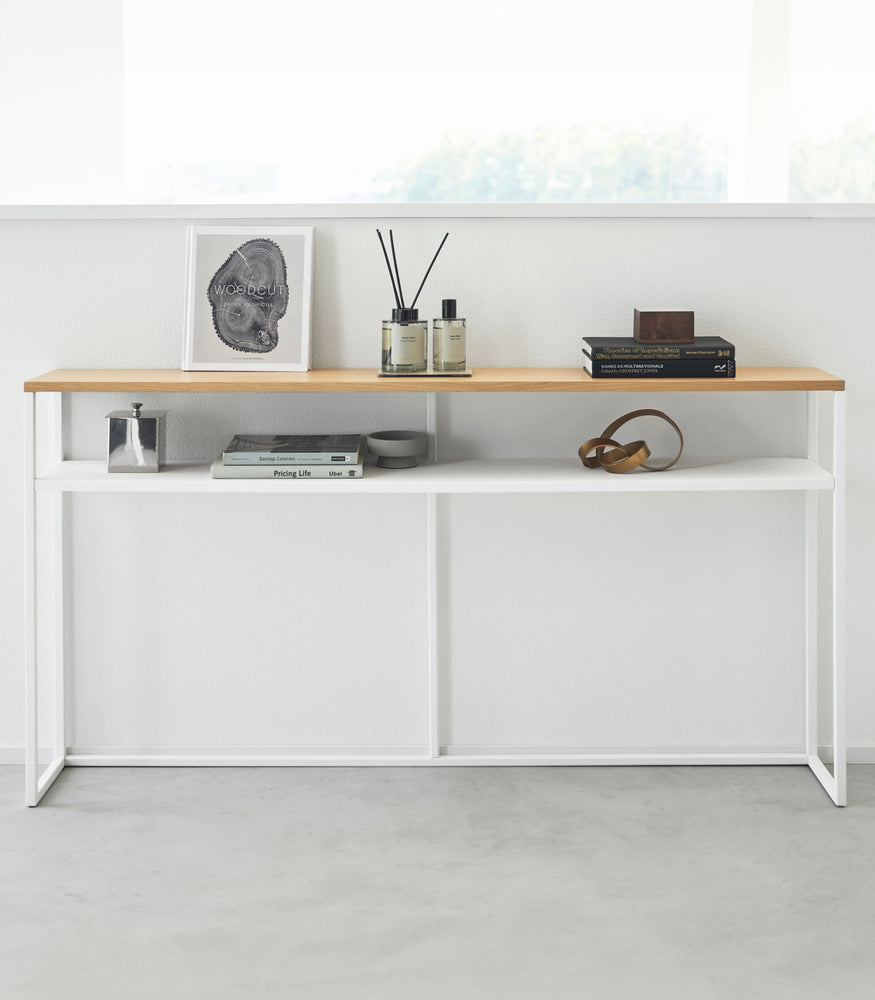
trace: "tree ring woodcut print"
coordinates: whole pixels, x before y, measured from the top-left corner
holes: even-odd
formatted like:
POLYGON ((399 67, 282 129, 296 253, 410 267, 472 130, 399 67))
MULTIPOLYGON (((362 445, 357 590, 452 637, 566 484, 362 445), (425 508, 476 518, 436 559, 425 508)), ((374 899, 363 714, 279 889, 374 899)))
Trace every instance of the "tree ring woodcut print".
POLYGON ((285 314, 289 298, 286 263, 280 247, 270 239, 258 238, 247 241, 233 251, 211 279, 208 294, 212 309, 213 324, 218 337, 228 346, 235 350, 262 354, 274 350, 279 342, 278 322, 285 314))
POLYGON ((183 369, 190 371, 308 371, 310 366, 313 234, 313 227, 209 225, 189 225, 186 291, 186 315, 183 369))

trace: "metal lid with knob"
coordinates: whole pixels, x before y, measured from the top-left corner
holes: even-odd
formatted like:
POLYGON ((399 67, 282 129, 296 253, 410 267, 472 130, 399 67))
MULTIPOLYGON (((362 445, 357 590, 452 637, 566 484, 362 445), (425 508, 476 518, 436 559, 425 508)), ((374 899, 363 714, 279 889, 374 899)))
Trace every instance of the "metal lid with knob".
POLYGON ((132 402, 124 409, 107 414, 108 428, 107 472, 157 472, 164 465, 166 431, 165 426, 166 410, 142 410, 142 402, 132 402))

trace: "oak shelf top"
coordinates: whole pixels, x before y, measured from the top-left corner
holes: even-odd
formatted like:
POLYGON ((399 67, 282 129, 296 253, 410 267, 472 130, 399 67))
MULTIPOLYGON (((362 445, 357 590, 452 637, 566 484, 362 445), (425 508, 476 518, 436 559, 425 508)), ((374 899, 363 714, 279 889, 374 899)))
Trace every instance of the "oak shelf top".
POLYGON ((25 392, 205 392, 209 393, 324 392, 582 392, 625 392, 840 391, 845 389, 845 380, 816 368, 748 368, 740 367, 735 378, 594 378, 579 368, 478 368, 469 376, 424 376, 382 377, 373 369, 319 369, 306 372, 190 372, 178 370, 116 370, 58 369, 28 380, 24 384, 25 392))

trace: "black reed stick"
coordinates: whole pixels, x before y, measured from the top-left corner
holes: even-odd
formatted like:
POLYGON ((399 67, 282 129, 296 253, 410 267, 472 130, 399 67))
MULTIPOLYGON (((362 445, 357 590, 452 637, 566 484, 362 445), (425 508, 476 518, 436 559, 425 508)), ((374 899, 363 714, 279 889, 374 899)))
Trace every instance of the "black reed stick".
POLYGON ((446 233, 427 270, 418 289, 411 308, 414 308, 418 299, 420 293, 431 270, 445 242, 450 233, 446 233))
POLYGON ((395 285, 395 281, 382 235, 379 229, 377 229, 377 234, 379 238, 389 273, 397 308, 401 309, 401 302, 395 285))
POLYGON ((403 291, 401 286, 400 275, 398 268, 395 250, 393 232, 390 228, 390 242, 392 251, 392 255, 395 268, 395 273, 397 281, 398 291, 400 296, 401 308, 404 308, 404 300, 403 291))

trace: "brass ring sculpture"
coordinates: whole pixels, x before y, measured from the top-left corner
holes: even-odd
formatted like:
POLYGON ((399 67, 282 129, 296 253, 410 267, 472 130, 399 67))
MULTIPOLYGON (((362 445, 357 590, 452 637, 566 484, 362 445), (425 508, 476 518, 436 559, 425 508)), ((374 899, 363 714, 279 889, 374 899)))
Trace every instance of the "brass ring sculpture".
POLYGON ((578 454, 585 468, 603 468, 610 473, 624 473, 639 467, 647 471, 665 471, 676 463, 681 456, 683 448, 683 435, 677 424, 663 412, 655 409, 640 409, 626 414, 614 421, 605 429, 600 437, 589 440, 579 447, 578 454), (641 440, 624 445, 613 439, 613 435, 624 424, 640 416, 656 416, 670 424, 677 433, 679 440, 679 448, 674 458, 664 464, 655 466, 646 464, 651 453, 645 442, 641 440), (594 456, 590 458, 590 452, 595 452, 594 456))

